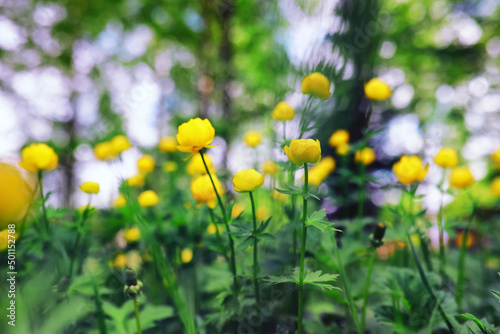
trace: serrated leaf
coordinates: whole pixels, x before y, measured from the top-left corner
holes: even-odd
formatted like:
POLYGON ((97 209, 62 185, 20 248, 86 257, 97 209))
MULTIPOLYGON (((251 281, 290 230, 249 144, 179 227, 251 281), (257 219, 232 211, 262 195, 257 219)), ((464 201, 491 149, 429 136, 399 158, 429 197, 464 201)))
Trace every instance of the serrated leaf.
POLYGON ((247 248, 253 244, 254 236, 249 236, 249 237, 245 239, 238 245, 237 249, 242 251, 247 249, 247 248))
MULTIPOLYGON (((338 275, 328 274, 324 274, 320 271, 310 272, 312 271, 307 271, 304 273, 304 277, 303 284, 305 285, 307 284, 317 286, 324 290, 342 290, 326 282, 332 282, 337 279, 338 275)), ((297 266, 290 275, 277 276, 273 276, 265 280, 273 284, 288 283, 292 283, 299 284, 300 280, 300 270, 297 266)))
POLYGON ((265 221, 261 223, 257 229, 256 234, 260 234, 264 232, 268 226, 272 218, 272 216, 265 221))
POLYGON ((275 236, 269 233, 264 233, 258 236, 259 239, 268 240, 275 240, 276 238, 275 236))
POLYGON ((275 190, 281 193, 292 195, 302 195, 303 193, 303 189, 299 187, 298 186, 285 184, 284 187, 287 189, 281 189, 275 188, 275 190))
POLYGON ((313 213, 307 220, 306 223, 307 226, 312 226, 322 231, 328 230, 339 231, 331 226, 334 224, 323 220, 326 216, 326 212, 325 209, 323 209, 313 213))
POLYGON ((314 198, 319 201, 321 199, 313 193, 312 192, 308 192, 304 194, 304 198, 307 199, 310 197, 314 198))

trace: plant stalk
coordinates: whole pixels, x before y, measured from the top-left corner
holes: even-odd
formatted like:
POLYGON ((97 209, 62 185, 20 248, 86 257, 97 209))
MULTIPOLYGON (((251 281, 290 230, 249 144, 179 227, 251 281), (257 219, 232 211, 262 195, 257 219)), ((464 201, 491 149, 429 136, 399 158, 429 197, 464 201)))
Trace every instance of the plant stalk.
POLYGON ((302 334, 303 332, 302 324, 303 312, 303 305, 304 271, 304 261, 306 244, 307 232, 307 227, 306 223, 307 219, 307 199, 306 195, 308 191, 308 168, 307 163, 304 163, 304 184, 303 207, 303 228, 301 249, 300 258, 299 280, 298 303, 298 334, 302 334))
POLYGON ((138 296, 134 295, 133 300, 134 304, 135 318, 136 318, 137 332, 138 334, 142 334, 142 332, 140 322, 138 306, 137 297, 138 296))
POLYGON ((376 255, 376 248, 372 248, 369 262, 367 274, 364 287, 363 294, 363 300, 361 318, 361 332, 363 333, 365 332, 366 314, 367 300, 369 289, 372 271, 373 269, 374 262, 376 255))
POLYGON ((258 273, 258 249, 257 251, 258 240, 255 235, 257 232, 257 224, 256 219, 255 204, 253 194, 251 190, 249 193, 252 208, 253 224, 254 243, 253 248, 253 279, 255 294, 255 298, 256 304, 257 314, 260 314, 259 310, 260 306, 260 295, 258 281, 257 277, 258 273))

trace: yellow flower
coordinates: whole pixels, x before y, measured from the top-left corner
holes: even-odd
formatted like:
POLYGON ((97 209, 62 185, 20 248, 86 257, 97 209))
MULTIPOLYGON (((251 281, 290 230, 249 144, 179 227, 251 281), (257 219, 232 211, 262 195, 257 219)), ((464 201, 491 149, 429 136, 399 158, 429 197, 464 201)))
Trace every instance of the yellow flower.
POLYGON ((211 222, 207 228, 207 233, 211 235, 215 234, 217 232, 217 228, 215 224, 212 223, 211 222))
POLYGON ((132 146, 129 140, 126 136, 122 135, 117 135, 111 140, 111 144, 114 151, 118 154, 131 148, 132 146))
POLYGON ((348 130, 340 129, 333 133, 329 139, 328 143, 330 147, 337 147, 341 145, 349 143, 350 137, 348 130))
POLYGON ((98 194, 100 190, 99 188, 99 184, 95 182, 83 182, 79 187, 82 191, 88 194, 98 194))
POLYGON ((491 184, 491 191, 494 197, 500 197, 500 177, 495 177, 497 178, 494 178, 491 184))
POLYGON ((245 133, 243 137, 243 141, 250 147, 254 148, 258 146, 262 141, 262 133, 259 131, 254 130, 250 130, 246 132, 245 133))
POLYGON ((165 136, 160 139, 160 140, 158 145, 160 150, 161 151, 165 153, 171 153, 176 151, 177 149, 177 140, 172 136, 165 136))
POLYGON ((117 268, 122 269, 126 267, 127 263, 127 255, 125 254, 118 254, 115 258, 111 264, 111 266, 117 268))
POLYGON ((286 121, 294 119, 295 115, 294 109, 287 103, 287 102, 283 101, 277 104, 272 113, 272 116, 275 121, 286 121))
MULTIPOLYGON (((217 197, 210 179, 209 175, 205 174, 194 179, 191 184, 191 191, 194 199, 202 204, 206 204, 211 208, 215 208, 216 204, 217 197)), ((217 191, 221 196, 225 191, 217 177, 213 174, 213 180, 217 189, 217 191)))
MULTIPOLYGON (((198 154, 193 157, 188 164, 186 168, 187 173, 192 176, 202 175, 207 173, 204 165, 203 162, 201 155, 198 154)), ((204 154, 204 158, 208 168, 211 174, 214 174, 216 171, 214 167, 213 163, 209 155, 208 154, 204 154)))
POLYGON ((21 155, 22 159, 19 165, 23 168, 31 172, 36 173, 41 170, 50 170, 55 169, 58 165, 58 156, 51 147, 43 143, 34 143, 23 149, 21 155))
POLYGON ((330 83, 328 79, 322 74, 318 72, 315 72, 309 75, 308 75, 303 79, 301 83, 302 93, 305 94, 310 94, 322 99, 327 99, 331 96, 330 89, 330 83))
POLYGON ((184 248, 181 252, 181 261, 184 263, 188 263, 192 261, 193 257, 193 251, 189 248, 184 248))
POLYGON ((31 179, 23 177, 22 171, 16 166, 0 162, 0 229, 6 228, 8 224, 14 223, 22 219, 26 214, 34 195, 37 185, 36 181, 32 175, 25 175, 33 177, 31 179))
POLYGON ((494 162, 495 168, 500 169, 500 148, 497 149, 497 150, 493 152, 490 156, 493 162, 494 162))
POLYGON ((284 201, 286 199, 286 195, 275 190, 274 190, 272 195, 273 199, 280 201, 284 201))
POLYGON ((319 140, 314 141, 313 139, 296 139, 291 141, 290 146, 291 147, 285 146, 284 150, 289 160, 296 165, 301 166, 305 163, 316 164, 321 158, 321 148, 319 140))
POLYGON ((173 161, 168 161, 163 164, 163 170, 167 173, 171 173, 176 171, 178 167, 177 163, 173 161))
POLYGON ((422 182, 425 178, 429 169, 429 165, 424 166, 422 160, 418 156, 414 155, 411 156, 403 155, 399 161, 393 165, 393 171, 397 178, 399 182, 405 185, 409 185, 415 182, 422 182))
POLYGON ((434 158, 434 162, 439 166, 445 168, 449 167, 450 168, 455 167, 458 165, 459 161, 456 149, 444 147, 443 148, 442 147, 434 158))
POLYGON ((264 174, 273 175, 276 173, 277 169, 277 167, 276 163, 272 160, 267 160, 263 162, 262 167, 264 174))
POLYGON ((237 172, 232 179, 235 191, 240 192, 248 192, 253 191, 257 188, 262 186, 264 182, 265 176, 260 173, 254 169, 248 169, 237 172))
POLYGON ((94 148, 94 154, 97 159, 103 161, 111 160, 116 158, 118 154, 118 153, 110 142, 104 142, 97 144, 94 148))
POLYGON ((335 167, 335 161, 332 157, 328 156, 323 158, 319 163, 311 168, 308 175, 308 183, 313 185, 318 186, 327 178, 330 173, 334 171, 335 167))
POLYGON ((256 219, 259 221, 263 221, 267 219, 271 216, 271 214, 268 208, 264 206, 260 206, 256 211, 256 219))
POLYGON ((373 78, 367 82, 364 86, 365 94, 367 98, 371 100, 380 101, 388 99, 392 94, 391 89, 388 84, 379 78, 373 78))
POLYGON ((151 190, 147 190, 143 192, 138 196, 138 201, 141 207, 149 207, 154 206, 159 203, 159 198, 157 194, 153 191, 151 190))
POLYGON ((134 228, 129 228, 124 231, 124 238, 127 243, 134 243, 138 241, 141 238, 140 229, 136 227, 132 227, 134 228))
POLYGON ((117 208, 122 207, 126 205, 126 199, 123 194, 119 194, 118 197, 113 200, 112 205, 113 207, 117 208))
POLYGON ((346 155, 350 152, 351 148, 349 144, 340 144, 342 145, 337 146, 336 151, 337 154, 342 156, 346 155))
POLYGON ((145 180, 144 176, 140 174, 137 174, 127 179, 127 184, 132 187, 140 187, 144 186, 145 182, 145 180))
MULTIPOLYGON (((466 248, 468 249, 472 247, 475 243, 476 242, 476 238, 474 234, 471 232, 469 232, 467 236, 466 244, 466 248)), ((464 235, 464 231, 460 231, 457 235, 455 239, 455 243, 456 247, 461 248, 462 246, 464 235)))
POLYGON ((245 207, 243 205, 236 203, 233 206, 231 213, 231 217, 234 218, 236 218, 244 211, 245 207))
POLYGON ((468 167, 456 167, 451 170, 450 177, 450 184, 452 187, 459 188, 464 188, 470 186, 474 181, 474 179, 468 167))
POLYGON ((210 145, 214 139, 215 131, 209 120, 205 119, 195 118, 196 119, 191 119, 187 122, 180 125, 178 129, 177 139, 178 143, 177 149, 182 152, 187 152, 191 154, 188 159, 203 148, 209 148, 214 147, 214 145, 210 145))
POLYGON ((366 147, 361 150, 356 151, 355 156, 355 162, 357 163, 361 163, 367 166, 371 164, 375 161, 376 157, 376 153, 375 152, 372 148, 366 147))
POLYGON ((141 174, 146 174, 150 173, 154 170, 155 166, 155 162, 154 158, 151 155, 145 154, 141 156, 137 162, 138 169, 141 174))

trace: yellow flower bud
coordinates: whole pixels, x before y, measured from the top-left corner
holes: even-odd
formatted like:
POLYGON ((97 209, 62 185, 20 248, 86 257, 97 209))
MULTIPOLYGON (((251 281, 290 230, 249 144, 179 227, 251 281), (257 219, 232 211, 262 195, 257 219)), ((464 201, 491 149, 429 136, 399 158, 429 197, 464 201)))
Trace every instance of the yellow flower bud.
POLYGON ((318 186, 327 178, 329 174, 333 172, 336 166, 335 161, 332 157, 328 156, 321 160, 318 164, 314 165, 309 171, 308 178, 308 183, 312 185, 318 186))
POLYGON ((110 142, 104 142, 97 144, 94 148, 94 153, 95 157, 99 160, 104 161, 112 160, 116 158, 118 154, 115 150, 113 146, 110 142))
POLYGON ((500 169, 500 148, 499 148, 491 154, 490 157, 494 163, 495 167, 495 168, 500 169))
POLYGON ((232 179, 235 191, 240 192, 248 192, 253 191, 257 188, 262 186, 264 182, 265 176, 261 174, 254 169, 248 169, 237 172, 232 179))
POLYGON ((491 191, 494 197, 500 197, 500 177, 495 177, 497 178, 494 178, 491 184, 491 191))
POLYGON ((37 184, 34 179, 28 182, 29 178, 24 178, 22 172, 18 167, 8 164, 0 162, 0 229, 6 228, 8 224, 14 223, 22 219, 26 214, 34 195, 37 184))
POLYGON ((289 160, 296 165, 301 166, 305 163, 314 164, 318 162, 321 158, 321 148, 319 140, 314 141, 313 139, 296 139, 291 141, 290 146, 291 147, 285 146, 284 150, 289 160))
POLYGON ((380 101, 388 99, 392 94, 391 89, 388 84, 379 78, 373 78, 367 82, 364 86, 365 94, 367 98, 371 100, 380 101))
POLYGON ((248 146, 253 148, 258 146, 262 141, 262 133, 259 131, 254 130, 250 130, 244 133, 243 140, 248 146))
MULTIPOLYGON (((209 175, 205 174, 194 179, 191 184, 191 191, 194 199, 202 204, 206 204, 211 208, 215 208, 216 204, 217 197, 210 179, 209 175)), ((214 174, 212 177, 216 187, 219 194, 220 195, 224 194, 225 191, 217 177, 214 174)))
POLYGON ((117 208, 122 207, 126 205, 126 199, 124 195, 123 194, 119 194, 118 197, 113 200, 112 205, 113 207, 117 208))
POLYGON ((144 176, 140 174, 137 174, 127 179, 127 184, 132 187, 140 187, 144 186, 145 182, 145 180, 144 176))
POLYGON ((168 161, 163 164, 163 171, 167 173, 171 173, 176 171, 178 167, 177 163, 174 161, 168 161))
POLYGON ((193 251, 189 248, 184 248, 181 252, 181 261, 184 263, 188 263, 192 261, 193 257, 193 251))
POLYGON ((19 165, 23 168, 31 172, 36 173, 41 170, 50 170, 55 169, 58 165, 58 156, 51 147, 43 143, 34 143, 23 149, 21 155, 22 159, 19 165))
POLYGON ((422 161, 419 156, 413 155, 411 156, 403 155, 399 161, 393 165, 393 171, 397 178, 399 182, 405 185, 409 185, 415 182, 422 182, 425 178, 429 169, 429 165, 424 166, 422 161))
POLYGON ((153 172, 155 167, 155 162, 154 158, 151 155, 145 154, 141 156, 137 162, 137 165, 139 173, 143 174, 147 174, 153 172))
POLYGON ((327 99, 331 96, 330 89, 330 83, 328 79, 322 74, 318 72, 315 72, 309 75, 308 75, 303 79, 301 83, 302 93, 305 94, 310 94, 319 98, 323 99, 327 99))
POLYGON ((276 163, 272 160, 266 160, 262 165, 262 167, 264 174, 273 175, 277 172, 277 167, 276 163))
POLYGON ((231 213, 231 217, 234 218, 236 218, 244 211, 245 207, 243 205, 236 203, 233 206, 231 213))
POLYGON ((361 150, 356 151, 355 156, 355 162, 357 163, 361 163, 367 166, 371 164, 375 161, 376 157, 376 153, 375 152, 372 148, 366 147, 361 150))
POLYGON ((111 264, 111 266, 117 268, 122 269, 126 267, 127 263, 127 255, 125 254, 118 254, 115 258, 111 264))
POLYGON ((88 194, 98 194, 100 190, 99 188, 99 184, 95 182, 83 182, 79 187, 82 191, 88 194))
POLYGON ((217 228, 215 224, 212 223, 211 222, 207 228, 207 233, 211 235, 215 234, 217 232, 217 228))
POLYGON ((333 133, 329 139, 328 143, 330 147, 337 147, 341 145, 346 144, 349 142, 350 137, 349 132, 343 129, 339 129, 333 133))
POLYGON ((149 207, 157 205, 159 201, 159 197, 158 196, 154 191, 151 190, 147 190, 143 192, 138 196, 138 201, 141 207, 149 207))
POLYGON ((456 167, 451 170, 450 177, 450 184, 452 187, 459 188, 464 188, 470 186, 474 181, 474 179, 468 167, 456 167))
POLYGON ((350 152, 351 148, 349 144, 340 144, 342 145, 337 146, 336 151, 337 154, 342 156, 346 155, 350 152))
POLYGON ((196 119, 191 119, 187 122, 180 125, 178 129, 177 139, 178 143, 177 149, 182 152, 192 153, 188 158, 188 159, 203 148, 211 148, 215 146, 211 145, 215 135, 215 130, 208 119, 194 118, 196 119))
MULTIPOLYGON (((201 154, 197 154, 191 159, 186 168, 187 173, 192 176, 202 175, 207 173, 206 170, 205 166, 202 159, 201 154)), ((208 168, 211 174, 215 174, 216 170, 210 157, 208 154, 204 154, 204 158, 208 168)))
POLYGON ((272 113, 272 116, 275 121, 284 121, 293 120, 295 116, 295 114, 294 110, 287 102, 283 101, 277 104, 272 113))
POLYGON ((445 168, 449 167, 450 168, 455 167, 457 166, 459 162, 458 155, 456 150, 452 148, 442 147, 434 158, 434 162, 439 166, 445 168))
POLYGON ((171 153, 176 151, 177 149, 177 140, 172 136, 165 136, 160 139, 160 140, 158 145, 160 150, 161 151, 165 153, 171 153))
POLYGON ((131 148, 132 146, 129 140, 126 136, 122 135, 117 135, 111 140, 111 144, 113 148, 114 151, 119 154, 131 148))
POLYGON ((136 227, 132 227, 134 228, 129 228, 124 231, 124 238, 127 243, 134 243, 138 241, 141 238, 140 229, 136 227))

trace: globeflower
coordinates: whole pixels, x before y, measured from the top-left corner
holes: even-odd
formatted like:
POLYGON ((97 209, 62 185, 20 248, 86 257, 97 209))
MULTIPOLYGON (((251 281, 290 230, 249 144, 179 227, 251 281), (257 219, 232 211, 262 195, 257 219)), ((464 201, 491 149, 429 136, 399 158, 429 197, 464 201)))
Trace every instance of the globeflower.
POLYGON ((165 136, 160 139, 160 140, 158 145, 160 150, 161 151, 165 153, 171 153, 176 151, 177 149, 177 140, 172 136, 165 136))
POLYGON ((355 162, 357 163, 361 163, 366 166, 370 165, 371 164, 375 161, 376 157, 376 153, 375 152, 372 148, 366 147, 361 150, 356 151, 355 156, 355 162))
POLYGON ((193 251, 189 248, 184 248, 181 252, 181 261, 184 263, 188 263, 192 261, 193 257, 193 251))
POLYGON ((99 184, 95 182, 83 182, 79 187, 82 191, 88 194, 98 194, 100 189, 99 188, 99 184))
POLYGON ((340 145, 336 147, 336 153, 339 155, 344 156, 348 154, 350 152, 351 148, 349 144, 345 143, 346 144, 340 144, 340 145))
POLYGON ((254 130, 250 130, 246 132, 245 133, 243 137, 243 141, 250 147, 254 148, 258 146, 262 141, 262 133, 259 131, 254 130))
POLYGON ((294 110, 287 102, 283 101, 282 101, 277 104, 272 113, 272 116, 275 121, 284 121, 293 120, 295 116, 295 114, 294 110))
POLYGON ((262 186, 264 182, 265 176, 260 173, 254 169, 248 169, 237 172, 232 179, 235 191, 240 192, 249 192, 253 191, 257 188, 262 186))
POLYGON ((318 186, 334 171, 336 166, 335 161, 332 157, 328 156, 320 160, 322 161, 315 165, 309 170, 308 179, 308 183, 313 185, 318 186))
POLYGON ((445 168, 452 168, 457 166, 459 162, 458 155, 456 150, 452 148, 442 147, 434 158, 434 162, 439 166, 445 168))
POLYGON ((137 174, 131 177, 126 180, 127 184, 132 187, 140 187, 144 186, 145 182, 145 180, 144 176, 140 174, 137 174))
POLYGON ((364 89, 366 97, 371 100, 380 101, 388 99, 392 94, 391 89, 388 84, 379 78, 373 78, 364 85, 364 89))
POLYGON ((112 205, 113 207, 117 208, 122 207, 126 205, 126 199, 124 195, 123 194, 119 194, 118 197, 113 200, 112 205))
POLYGON ((115 159, 117 157, 118 153, 110 142, 104 142, 97 144, 94 148, 94 154, 97 159, 102 161, 106 161, 115 159))
POLYGON ((132 145, 127 137, 123 135, 117 135, 110 142, 114 151, 118 154, 119 154, 131 148, 133 146, 132 145))
POLYGON ((275 162, 272 160, 266 160, 262 165, 262 167, 264 174, 273 175, 275 174, 277 170, 277 166, 275 162))
POLYGON ((349 132, 343 129, 339 129, 333 133, 329 139, 328 143, 330 147, 337 147, 348 143, 350 138, 349 132))
POLYGON ((494 164, 497 169, 500 168, 500 148, 499 148, 491 154, 490 157, 494 163, 494 164))
POLYGON ((302 93, 305 94, 309 94, 317 97, 323 99, 327 99, 331 96, 330 89, 330 83, 328 79, 322 74, 318 72, 311 73, 313 74, 308 75, 303 79, 301 83, 302 93))
POLYGON ((186 160, 190 158, 203 148, 211 148, 216 146, 211 145, 215 135, 215 130, 208 119, 194 118, 196 119, 191 119, 187 122, 180 125, 178 129, 177 139, 178 143, 177 149, 182 152, 192 153, 186 160))
POLYGON ((21 161, 19 164, 21 167, 31 172, 36 173, 42 170, 50 170, 55 169, 58 165, 58 156, 51 147, 43 143, 34 143, 24 148, 21 153, 21 161))
POLYGON ((231 217, 233 218, 237 218, 245 209, 246 208, 242 205, 238 203, 235 203, 233 206, 231 213, 231 217))
MULTIPOLYGON (((196 178, 191 182, 191 186, 190 188, 194 199, 202 204, 207 204, 208 207, 213 209, 216 205, 217 196, 215 192, 209 175, 205 174, 196 178)), ((219 195, 223 195, 225 191, 221 183, 215 175, 212 176, 216 188, 219 195)))
POLYGON ((285 146, 284 150, 289 160, 296 165, 301 166, 305 163, 316 164, 321 158, 321 148, 319 140, 314 141, 313 139, 296 139, 291 141, 290 146, 285 146))
POLYGON ((163 171, 167 173, 171 173, 176 171, 178 167, 177 163, 174 161, 168 161, 163 164, 163 171))
POLYGON ((474 181, 474 179, 468 167, 456 167, 451 170, 450 177, 450 184, 452 187, 459 188, 464 188, 470 186, 474 181))
POLYGON ((500 177, 495 177, 497 178, 494 178, 491 184, 491 191, 494 197, 500 197, 500 177))
POLYGON ((403 155, 399 161, 393 165, 393 171, 399 182, 405 185, 409 185, 415 182, 422 182, 425 178, 427 174, 429 168, 428 164, 424 166, 422 160, 418 156, 414 155, 411 156, 403 155))
POLYGON ((154 159, 151 155, 145 154, 141 156, 137 162, 137 166, 140 173, 143 174, 147 174, 153 172, 153 171, 155 167, 155 161, 154 159))
POLYGON ((127 243, 134 243, 138 241, 141 237, 140 231, 139 228, 135 227, 131 228, 129 228, 124 231, 124 238, 127 243))
MULTIPOLYGON (((198 176, 196 175, 207 174, 206 169, 202 159, 201 155, 195 155, 190 161, 187 166, 186 169, 187 173, 192 176, 198 176)), ((209 170, 212 174, 216 172, 216 170, 210 157, 208 154, 204 154, 204 158, 206 163, 209 170)))
POLYGON ((159 201, 159 197, 158 196, 154 191, 151 190, 147 190, 143 192, 138 196, 138 201, 141 207, 149 207, 157 205, 159 201))

